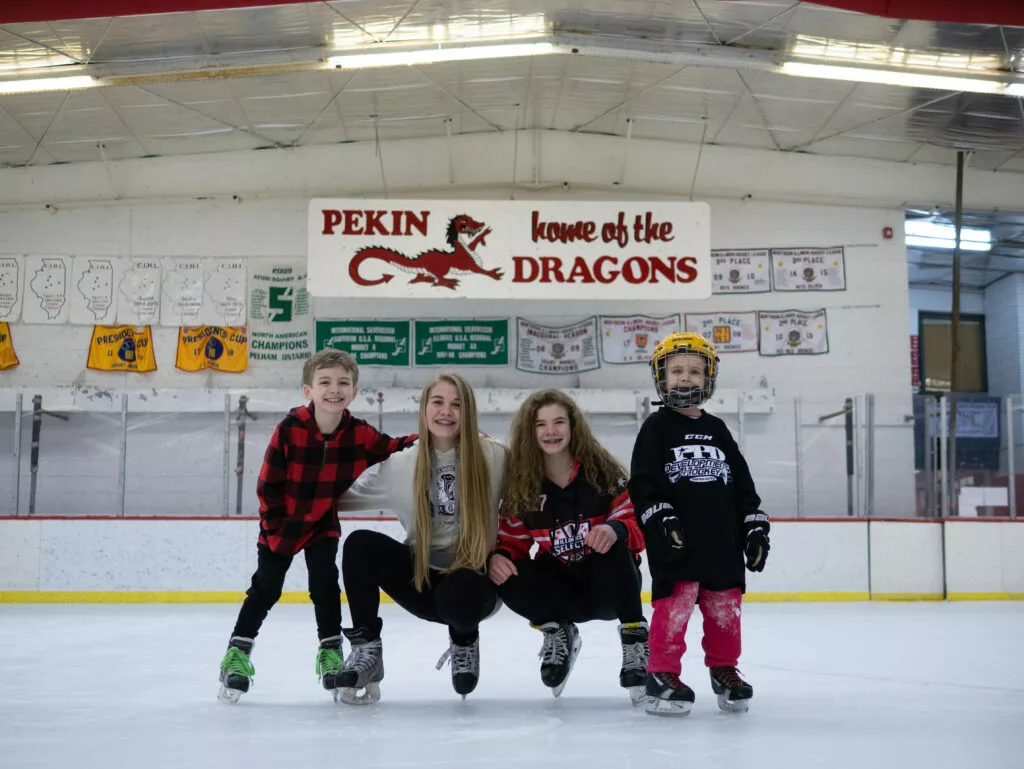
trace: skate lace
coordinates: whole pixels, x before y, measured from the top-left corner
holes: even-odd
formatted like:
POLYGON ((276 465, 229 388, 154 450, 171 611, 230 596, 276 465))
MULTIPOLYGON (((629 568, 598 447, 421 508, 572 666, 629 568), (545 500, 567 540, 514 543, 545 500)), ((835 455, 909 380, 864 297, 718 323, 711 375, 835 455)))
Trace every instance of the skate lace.
POLYGON ((543 664, 547 664, 562 665, 569 655, 568 635, 563 627, 560 627, 553 632, 545 633, 542 648, 538 655, 543 664))
POLYGON ((340 671, 343 665, 343 660, 341 654, 335 649, 327 648, 323 648, 318 651, 316 659, 316 672, 321 677, 327 674, 334 674, 340 671))
POLYGON ((662 682, 673 688, 681 688, 685 686, 681 681, 678 675, 673 673, 658 673, 657 676, 662 682))
POLYGON ((737 668, 730 666, 724 666, 722 667, 716 667, 712 669, 712 673, 721 683, 730 688, 746 684, 738 674, 737 668))
POLYGON ((479 648, 478 641, 466 646, 450 643, 449 647, 437 662, 436 669, 441 670, 446 662, 450 663, 452 676, 462 673, 477 674, 479 662, 479 648))
POLYGON ((231 646, 228 650, 220 666, 221 670, 231 675, 239 675, 249 677, 254 676, 254 666, 252 665, 248 655, 236 647, 231 646))
POLYGON ((648 643, 640 642, 635 643, 622 645, 622 667, 624 670, 641 669, 645 669, 648 663, 649 653, 648 643))
POLYGON ((345 661, 345 670, 353 670, 361 674, 370 671, 376 663, 377 657, 373 643, 366 643, 364 644, 353 644, 352 649, 348 657, 345 661))

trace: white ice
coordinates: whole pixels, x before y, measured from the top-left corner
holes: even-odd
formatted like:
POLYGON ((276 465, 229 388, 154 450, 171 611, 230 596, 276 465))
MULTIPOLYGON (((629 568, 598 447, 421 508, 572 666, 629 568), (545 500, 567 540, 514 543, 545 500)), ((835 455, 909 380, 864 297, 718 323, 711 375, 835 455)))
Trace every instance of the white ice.
POLYGON ((383 606, 385 673, 380 704, 360 708, 335 704, 314 678, 315 629, 310 605, 279 605, 269 615, 252 656, 257 672, 254 688, 236 706, 216 701, 218 667, 238 606, 0 605, 0 768, 137 769, 275 769, 331 767, 565 767, 769 769, 779 767, 950 769, 1024 766, 1024 603, 748 604, 745 608, 742 671, 756 690, 750 713, 738 716, 719 713, 702 663, 698 621, 691 623, 682 677, 698 692, 692 715, 682 719, 648 716, 617 687, 619 649, 614 622, 583 624, 583 650, 563 696, 556 701, 538 679, 539 634, 505 608, 482 626, 482 674, 478 690, 464 702, 451 690, 448 670, 433 669, 447 642, 445 628, 414 619, 393 605, 383 606))

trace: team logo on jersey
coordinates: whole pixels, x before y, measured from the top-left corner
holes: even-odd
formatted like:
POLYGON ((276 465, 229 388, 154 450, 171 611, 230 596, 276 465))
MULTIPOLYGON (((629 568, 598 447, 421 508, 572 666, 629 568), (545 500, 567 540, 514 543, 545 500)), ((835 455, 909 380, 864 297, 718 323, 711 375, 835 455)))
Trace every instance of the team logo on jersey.
POLYGON ((587 547, 585 543, 586 537, 590 530, 590 521, 575 521, 565 523, 557 528, 551 530, 550 535, 551 551, 554 556, 567 563, 581 561, 586 553, 587 547))
POLYGON ((457 477, 453 468, 441 468, 435 479, 435 486, 436 500, 433 506, 434 518, 435 523, 442 525, 453 525, 457 509, 456 496, 457 477))
POLYGON ((672 484, 676 483, 685 478, 696 483, 712 482, 721 479, 724 484, 728 485, 730 481, 730 468, 723 451, 716 446, 703 444, 689 444, 672 448, 674 460, 665 464, 665 472, 672 484))

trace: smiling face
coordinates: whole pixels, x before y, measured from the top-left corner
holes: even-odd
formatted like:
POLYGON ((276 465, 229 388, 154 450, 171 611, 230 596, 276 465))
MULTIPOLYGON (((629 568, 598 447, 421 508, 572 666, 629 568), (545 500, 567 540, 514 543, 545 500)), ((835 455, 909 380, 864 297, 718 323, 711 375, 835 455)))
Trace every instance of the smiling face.
POLYGON ((460 434, 461 414, 462 406, 458 390, 454 384, 442 379, 432 386, 427 396, 425 411, 426 426, 431 435, 434 446, 441 450, 448 450, 454 446, 460 434))
POLYGON ((704 385, 705 369, 705 362, 702 356, 692 353, 672 354, 665 362, 665 381, 669 390, 687 390, 691 388, 701 389, 704 385))
POLYGON ((304 396, 313 402, 316 413, 323 416, 340 416, 354 398, 357 392, 352 373, 346 368, 342 366, 332 366, 317 369, 313 373, 311 384, 303 384, 303 390, 304 396))
POLYGON ((568 412, 566 408, 559 404, 552 403, 541 407, 537 411, 535 419, 535 435, 542 452, 546 455, 551 456, 569 452, 571 437, 571 426, 568 412))

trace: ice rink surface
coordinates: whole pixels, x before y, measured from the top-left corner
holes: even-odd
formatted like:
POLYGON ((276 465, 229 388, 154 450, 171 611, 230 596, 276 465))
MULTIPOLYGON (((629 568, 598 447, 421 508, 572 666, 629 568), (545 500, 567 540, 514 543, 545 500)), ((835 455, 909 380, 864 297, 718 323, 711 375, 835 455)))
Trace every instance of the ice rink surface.
POLYGON ((0 605, 0 767, 82 769, 311 769, 323 767, 482 767, 569 767, 758 769, 812 767, 835 769, 950 769, 1024 767, 1024 603, 944 603, 748 604, 745 608, 742 671, 756 691, 749 714, 720 714, 701 659, 698 615, 690 628, 682 676, 698 693, 692 715, 679 719, 647 716, 617 685, 619 649, 614 622, 583 624, 583 651, 562 697, 556 701, 539 681, 539 634, 505 608, 481 627, 482 677, 478 688, 465 703, 452 691, 447 667, 439 673, 433 666, 448 644, 445 628, 414 619, 392 604, 383 606, 385 676, 380 704, 360 708, 335 704, 314 678, 315 632, 311 605, 279 605, 271 612, 255 647, 256 685, 236 706, 217 701, 217 670, 238 608, 234 605, 0 605))

